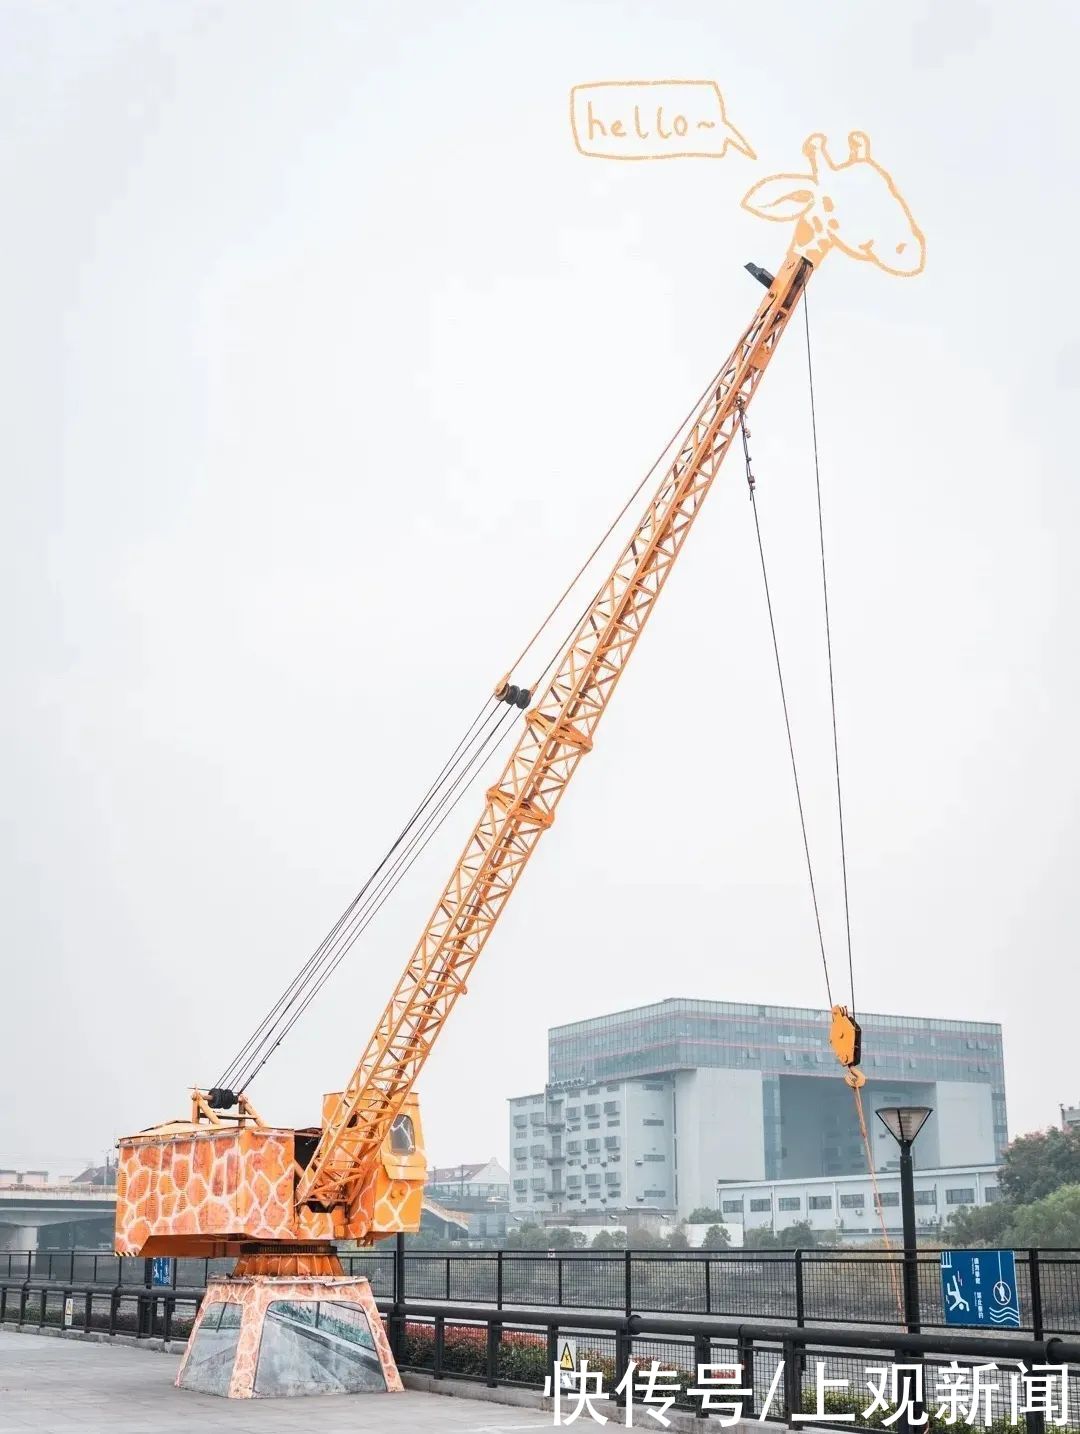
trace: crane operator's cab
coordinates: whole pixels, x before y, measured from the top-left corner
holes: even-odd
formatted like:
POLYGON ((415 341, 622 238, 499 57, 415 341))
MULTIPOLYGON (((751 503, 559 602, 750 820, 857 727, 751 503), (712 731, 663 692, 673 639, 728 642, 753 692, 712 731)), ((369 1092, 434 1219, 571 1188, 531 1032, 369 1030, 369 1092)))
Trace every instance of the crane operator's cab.
MULTIPOLYGON (((322 1132, 317 1128, 294 1130, 264 1125, 245 1101, 236 1116, 214 1111, 194 1092, 192 1119, 152 1127, 119 1141, 115 1250, 122 1255, 238 1255, 254 1243, 263 1244, 357 1240, 367 1245, 386 1235, 419 1230, 426 1161, 418 1098, 411 1093, 394 1121, 375 1160, 370 1161, 352 1206, 318 1210, 295 1204, 295 1188, 322 1132)), ((324 1097, 323 1122, 337 1106, 338 1094, 324 1097)))

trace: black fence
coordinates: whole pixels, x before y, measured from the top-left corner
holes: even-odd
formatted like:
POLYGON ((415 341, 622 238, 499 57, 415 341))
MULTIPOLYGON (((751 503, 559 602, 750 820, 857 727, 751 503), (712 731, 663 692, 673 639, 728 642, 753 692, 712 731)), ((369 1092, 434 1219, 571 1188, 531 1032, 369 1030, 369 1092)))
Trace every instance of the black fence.
MULTIPOLYGON (((641 1312, 789 1322, 797 1326, 834 1325, 899 1328, 903 1325, 903 1252, 784 1251, 600 1252, 430 1252, 406 1249, 400 1265, 389 1241, 385 1247, 340 1254, 347 1273, 367 1276, 378 1299, 493 1306, 497 1309, 538 1307, 599 1312, 641 1312)), ((1016 1252, 1022 1331, 1038 1340, 1051 1335, 1080 1335, 1080 1250, 1030 1250, 1016 1252)), ((87 1251, 43 1251, 27 1254, 0 1252, 0 1280, 28 1280, 123 1288, 150 1284, 149 1262, 87 1251)), ((945 1328, 937 1252, 920 1251, 917 1259, 922 1329, 945 1328)), ((171 1262, 173 1287, 202 1289, 211 1275, 228 1273, 234 1261, 181 1258, 171 1262)))
MULTIPOLYGON (((585 1361, 606 1395, 655 1407, 665 1398, 701 1417, 738 1415, 803 1427, 799 1414, 824 1414, 817 1424, 881 1428, 883 1414, 902 1415, 885 1423, 907 1434, 928 1428, 901 1409, 893 1382, 883 1383, 892 1365, 902 1366, 900 1388, 917 1395, 915 1413, 928 1412, 932 1434, 949 1424, 935 1408, 942 1388, 955 1387, 958 1375, 983 1392, 972 1420, 961 1410, 956 1426, 1002 1429, 1011 1425, 1028 1434, 1046 1434, 1047 1425, 1080 1432, 1080 1341, 975 1335, 913 1335, 902 1331, 830 1329, 643 1314, 579 1314, 558 1307, 510 1310, 383 1298, 378 1302, 399 1368, 429 1377, 543 1391, 567 1336, 574 1340, 578 1368, 585 1361), (1043 1408, 1032 1380, 1040 1366, 1058 1370, 1059 1391, 1043 1408), (873 1413, 874 1391, 886 1388, 886 1403, 873 1413), (648 1399, 650 1370, 660 1374, 648 1399)), ((187 1338, 205 1292, 199 1287, 157 1287, 123 1280, 110 1286, 25 1274, 21 1279, 0 1275, 0 1328, 55 1329, 177 1341, 187 1338)))

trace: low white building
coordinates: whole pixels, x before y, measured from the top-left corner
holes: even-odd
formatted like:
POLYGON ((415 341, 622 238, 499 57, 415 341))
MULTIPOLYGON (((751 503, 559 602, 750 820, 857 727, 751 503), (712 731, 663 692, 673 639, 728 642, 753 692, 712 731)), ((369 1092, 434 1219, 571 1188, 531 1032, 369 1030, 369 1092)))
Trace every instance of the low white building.
POLYGON ((591 1224, 626 1211, 671 1223, 676 1217, 676 1193, 674 1164, 674 1085, 670 1079, 613 1081, 589 1086, 577 1081, 510 1100, 511 1212, 562 1224, 591 1224))
POLYGON ((1066 1131, 1074 1129, 1080 1128, 1080 1105, 1069 1107, 1062 1104, 1060 1108, 1061 1114, 1062 1129, 1066 1131))
POLYGON ((445 1223, 455 1214, 466 1219, 469 1238, 502 1238, 506 1235, 509 1210, 509 1174, 494 1156, 486 1162, 428 1168, 424 1192, 425 1205, 445 1223))
MULTIPOLYGON (((725 1222, 741 1221, 745 1232, 767 1226, 778 1232, 797 1223, 808 1223, 817 1234, 832 1236, 836 1243, 881 1238, 881 1221, 875 1205, 872 1178, 867 1174, 764 1182, 717 1182, 716 1204, 725 1222)), ((915 1170, 914 1175, 916 1226, 925 1231, 935 1230, 960 1207, 981 1207, 999 1199, 998 1165, 982 1164, 915 1170)), ((882 1212, 890 1235, 902 1233, 899 1174, 893 1169, 876 1174, 882 1212)))

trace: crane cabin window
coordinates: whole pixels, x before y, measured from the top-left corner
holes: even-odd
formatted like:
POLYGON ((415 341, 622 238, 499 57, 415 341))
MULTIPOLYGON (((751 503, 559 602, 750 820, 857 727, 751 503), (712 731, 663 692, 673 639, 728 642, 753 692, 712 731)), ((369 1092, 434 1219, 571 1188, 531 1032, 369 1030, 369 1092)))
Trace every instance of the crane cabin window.
POLYGON ((415 1133, 412 1120, 408 1115, 402 1114, 396 1117, 390 1128, 390 1146, 393 1153, 406 1155, 415 1153, 415 1133))

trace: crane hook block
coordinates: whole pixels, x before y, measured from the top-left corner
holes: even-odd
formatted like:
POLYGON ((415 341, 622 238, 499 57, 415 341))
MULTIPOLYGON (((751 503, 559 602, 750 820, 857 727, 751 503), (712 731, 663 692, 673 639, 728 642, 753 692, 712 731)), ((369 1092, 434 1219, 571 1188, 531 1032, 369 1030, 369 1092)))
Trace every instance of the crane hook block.
POLYGON ((831 1013, 830 1044, 840 1064, 850 1070, 859 1064, 861 1057, 861 1028, 851 1015, 846 1007, 837 1005, 832 1007, 831 1013))

